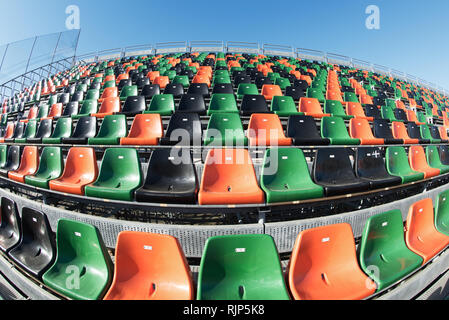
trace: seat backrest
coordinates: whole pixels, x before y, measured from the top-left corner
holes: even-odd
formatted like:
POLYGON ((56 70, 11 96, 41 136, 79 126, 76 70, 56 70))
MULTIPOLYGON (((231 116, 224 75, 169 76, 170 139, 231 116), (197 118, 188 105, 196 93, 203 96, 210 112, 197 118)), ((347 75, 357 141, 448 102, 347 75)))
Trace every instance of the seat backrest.
POLYGON ((162 120, 159 114, 137 114, 134 118, 128 137, 131 138, 135 138, 139 137, 144 138, 158 138, 162 137, 163 133, 163 127, 162 120))
POLYGON ((289 117, 287 128, 287 136, 293 138, 305 138, 322 139, 320 134, 317 126, 313 117, 309 116, 298 115, 294 115, 289 117))
POLYGON ((367 119, 359 118, 353 118, 350 120, 349 129, 350 135, 352 138, 365 139, 374 139, 374 137, 369 123, 367 119))
POLYGON ((50 177, 53 179, 58 178, 61 174, 63 170, 63 159, 62 155, 61 148, 57 147, 46 147, 42 149, 40 160, 39 163, 39 167, 35 175, 37 176, 50 177))
POLYGON ((315 182, 340 181, 344 176, 346 180, 351 176, 354 180, 356 179, 354 171, 349 156, 347 149, 343 148, 327 148, 317 150, 315 156, 312 173, 313 178, 315 182))
POLYGON ((70 118, 59 118, 56 123, 55 127, 51 136, 53 138, 69 138, 72 132, 72 119, 70 118))
POLYGON ((403 140, 410 139, 410 138, 404 123, 402 122, 393 121, 392 123, 392 127, 393 137, 396 139, 405 139, 403 140))
POLYGON ((197 113, 190 113, 176 112, 171 116, 166 133, 167 138, 174 142, 180 141, 188 145, 197 145, 201 144, 202 135, 202 131, 200 118, 197 113))
POLYGON ((407 128, 408 136, 413 139, 420 139, 421 141, 422 137, 420 131, 420 130, 417 124, 413 122, 408 122, 407 124, 407 128))
POLYGON ((181 98, 177 111, 198 113, 202 114, 206 112, 206 107, 203 95, 201 94, 184 94, 181 98))
POLYGON ((389 121, 384 119, 375 119, 373 123, 374 134, 376 138, 393 139, 394 139, 393 136, 392 131, 390 128, 389 121))
POLYGON ((36 137, 37 138, 47 138, 51 136, 52 130, 52 126, 53 122, 52 119, 46 119, 41 121, 40 122, 37 130, 36 137))
POLYGON ((89 114, 97 113, 98 105, 98 104, 97 100, 85 100, 82 105, 80 109, 79 114, 84 115, 91 115, 89 114))
POLYGON ((12 200, 6 197, 2 197, 0 207, 1 212, 0 227, 0 249, 5 252, 12 248, 19 242, 20 238, 20 221, 21 221, 16 203, 12 200))
POLYGON ((249 115, 253 113, 266 113, 270 110, 268 110, 268 105, 264 96, 260 95, 252 95, 246 94, 248 95, 244 95, 242 101, 240 111, 245 115, 249 115))
POLYGON ((117 97, 118 95, 118 91, 117 87, 107 87, 109 88, 105 88, 101 96, 101 99, 113 97, 117 97))
POLYGON ((247 139, 245 136, 243 126, 239 115, 235 113, 216 113, 211 115, 208 125, 204 145, 226 146, 224 145, 231 146, 238 145, 242 146, 247 144, 247 139))
POLYGON ((79 103, 77 102, 70 102, 67 104, 66 105, 62 114, 62 116, 70 116, 78 114, 79 107, 79 103))
POLYGON ((39 154, 38 147, 36 146, 25 146, 23 150, 19 168, 18 167, 17 171, 26 173, 27 174, 34 174, 38 167, 39 163, 39 154))
POLYGON ((14 129, 14 132, 11 138, 22 138, 24 134, 25 123, 21 122, 17 122, 14 129))
POLYGON ((109 136, 120 137, 125 137, 127 134, 127 130, 126 115, 107 115, 103 120, 96 138, 111 137, 109 136))
POLYGON ((284 138, 285 136, 283 128, 281 122, 279 118, 276 114, 268 114, 252 113, 248 126, 248 137, 251 138, 259 136, 264 136, 267 138, 273 137, 276 138, 284 138))
POLYGON ((318 99, 314 98, 306 98, 304 97, 300 99, 299 104, 299 112, 307 113, 312 114, 323 114, 323 111, 319 102, 318 99))
POLYGON ((18 168, 19 164, 20 164, 21 152, 20 146, 14 145, 8 147, 7 158, 6 162, 4 166, 5 167, 9 168, 14 170, 18 168))
POLYGON ((437 126, 431 125, 430 128, 431 137, 434 139, 439 140, 443 139, 442 138, 440 135, 440 132, 437 126))
POLYGON ((382 148, 374 147, 362 147, 357 149, 356 157, 355 162, 355 171, 359 177, 374 177, 378 176, 380 177, 384 177, 388 175, 384 158, 382 148))
POLYGON ((209 106, 208 111, 211 115, 212 112, 238 112, 237 105, 237 103, 233 94, 219 93, 216 93, 212 94, 211 99, 209 106))
POLYGON ((108 148, 105 152, 102 160, 98 177, 94 184, 100 184, 106 181, 116 183, 126 188, 128 185, 133 186, 137 184, 141 185, 142 177, 141 166, 137 150, 133 148, 108 148))
POLYGON ((85 181, 93 181, 97 178, 98 174, 98 169, 96 156, 95 152, 93 148, 81 147, 71 147, 68 152, 64 169, 61 179, 75 183, 82 183, 85 181))
POLYGON ((80 118, 79 119, 72 135, 72 138, 91 138, 96 136, 97 128, 97 121, 96 117, 85 116, 80 118))
POLYGON ((376 105, 365 105, 365 112, 366 116, 371 117, 372 117, 375 119, 382 119, 382 116, 380 111, 377 107, 376 105))
POLYGON ((146 85, 142 88, 141 95, 147 98, 150 98, 154 96, 155 95, 159 95, 160 93, 160 88, 158 84, 152 84, 150 85, 146 85))
POLYGON ((105 113, 109 113, 120 112, 120 98, 118 97, 108 97, 110 98, 105 98, 102 103, 99 110, 98 111, 99 114, 105 113))
POLYGON ((442 233, 449 236, 449 190, 441 192, 437 197, 435 204, 435 218, 434 222, 437 230, 442 233))
POLYGON ((321 133, 322 137, 331 138, 337 138, 350 139, 350 137, 344 121, 342 118, 338 117, 323 117, 321 123, 321 133))
POLYGON ((52 105, 48 114, 48 117, 57 117, 61 115, 62 113, 63 106, 62 103, 57 103, 52 105))

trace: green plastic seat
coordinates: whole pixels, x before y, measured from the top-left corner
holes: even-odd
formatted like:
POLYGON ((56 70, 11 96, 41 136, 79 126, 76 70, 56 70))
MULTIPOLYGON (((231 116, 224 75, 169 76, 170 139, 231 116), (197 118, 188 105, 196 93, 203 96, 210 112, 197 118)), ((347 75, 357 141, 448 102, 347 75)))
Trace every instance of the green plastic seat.
POLYGON ((0 167, 4 167, 6 163, 7 159, 7 145, 0 145, 0 167))
POLYGON ((71 136, 72 132, 72 119, 70 118, 59 118, 57 121, 51 137, 47 138, 43 138, 42 141, 43 144, 61 144, 62 137, 63 138, 67 138, 71 136))
POLYGON ((94 300, 101 299, 109 288, 112 280, 113 266, 111 259, 104 244, 100 233, 96 227, 85 223, 64 219, 58 221, 56 236, 57 246, 57 257, 55 262, 51 268, 43 275, 43 280, 44 284, 53 289, 72 299, 83 300, 94 300))
POLYGON ((398 146, 393 147, 388 147, 386 151, 386 157, 385 155, 387 171, 392 175, 398 176, 402 179, 402 183, 405 184, 424 179, 424 173, 415 171, 411 169, 406 151, 405 151, 404 147, 398 146))
POLYGON ((387 106, 381 106, 381 114, 382 118, 388 120, 392 122, 404 122, 400 120, 399 120, 395 117, 393 109, 387 106))
POLYGON ((279 86, 282 89, 280 90, 284 90, 288 87, 291 86, 290 80, 287 78, 286 78, 279 77, 275 79, 274 84, 279 86))
POLYGON ((215 113, 238 113, 239 111, 237 107, 237 103, 233 94, 212 94, 207 115, 211 115, 215 113))
POLYGON ((183 85, 184 88, 188 88, 190 86, 189 79, 187 75, 178 75, 176 76, 175 76, 172 82, 172 83, 176 84, 180 83, 179 84, 183 85))
MULTIPOLYGON (((74 91, 79 92, 77 91, 87 92, 88 88, 88 85, 84 83, 80 84, 79 83, 76 87, 76 90, 74 91)), ((55 103, 57 102, 54 102, 51 104, 55 103)))
POLYGON ((360 139, 355 139, 350 137, 344 121, 341 117, 323 117, 321 121, 321 134, 322 138, 328 138, 332 145, 360 145, 360 139))
MULTIPOLYGON (((52 106, 52 105, 57 103, 57 95, 51 95, 49 98, 48 102, 47 103, 47 104, 49 107, 52 106)), ((86 85, 86 90, 84 90, 84 93, 87 89, 87 87, 86 85)))
POLYGON ((102 88, 103 90, 110 87, 116 87, 116 82, 113 80, 109 81, 106 81, 103 86, 102 88))
POLYGON ((98 89, 91 89, 87 91, 86 95, 84 100, 98 100, 100 97, 100 93, 98 89))
POLYGON ((287 117, 291 115, 301 115, 304 113, 299 112, 296 104, 291 96, 273 96, 271 104, 271 111, 281 117, 287 117))
POLYGON ((165 74, 163 75, 168 77, 170 81, 174 81, 173 80, 176 76, 176 71, 174 70, 168 70, 164 73, 165 74))
POLYGON ((132 201, 134 198, 134 191, 142 185, 142 174, 137 150, 133 148, 110 148, 105 151, 97 180, 92 184, 85 187, 85 192, 86 196, 127 201, 132 201))
POLYGON ((212 87, 217 84, 230 84, 231 82, 231 80, 229 76, 221 75, 223 76, 214 76, 213 79, 212 83, 212 87))
POLYGON ((38 110, 38 112, 36 116, 36 119, 40 119, 48 116, 49 109, 49 105, 47 104, 45 105, 41 105, 38 110))
POLYGON ((309 87, 306 92, 306 97, 311 98, 316 98, 321 103, 325 103, 325 99, 326 100, 322 90, 315 88, 313 88, 309 87))
POLYGON ((405 242, 404 235, 404 227, 401 210, 394 210, 373 216, 368 219, 363 232, 360 245, 360 263, 362 270, 376 282, 378 292, 390 286, 405 277, 423 264, 423 260, 420 256, 409 250, 405 242))
POLYGON ((115 145, 119 144, 121 138, 127 137, 127 124, 125 115, 107 115, 103 120, 102 124, 96 137, 88 139, 88 145, 115 145))
POLYGON ((433 144, 437 144, 442 142, 441 141, 440 139, 435 139, 431 134, 430 128, 429 128, 427 124, 425 124, 419 126, 421 135, 424 140, 431 140, 429 141, 433 144))
POLYGON ((120 94, 120 101, 126 101, 126 99, 130 96, 137 96, 138 94, 138 87, 137 85, 134 85, 130 86, 124 86, 121 91, 120 94))
POLYGON ((449 172, 449 165, 446 165, 442 163, 440 157, 438 149, 436 146, 427 146, 426 151, 426 155, 427 161, 430 167, 439 169, 441 173, 441 174, 445 174, 449 172))
POLYGON ((393 110, 396 109, 396 100, 392 99, 386 99, 385 102, 385 106, 393 110))
POLYGON ((350 116, 345 113, 343 106, 340 101, 334 100, 326 100, 326 102, 324 106, 324 113, 326 114, 330 114, 334 117, 339 117, 345 120, 349 120, 355 116, 350 116))
POLYGON ((449 236, 449 190, 447 190, 439 194, 436 200, 435 205, 435 226, 438 231, 449 236))
POLYGON ((240 83, 238 87, 237 94, 237 98, 239 99, 243 99, 243 96, 246 95, 259 95, 259 92, 257 87, 256 84, 246 83, 240 83))
POLYGON ((146 114, 154 114, 156 113, 165 116, 171 115, 174 112, 175 108, 174 96, 171 94, 160 94, 158 95, 154 95, 151 100, 150 104, 147 109, 147 110, 143 112, 146 114))
POLYGON ((262 170, 260 184, 266 195, 267 203, 285 202, 309 199, 320 198, 324 197, 324 190, 322 186, 317 185, 312 181, 306 160, 302 149, 290 148, 282 148, 280 149, 268 149, 265 154, 264 165, 262 170))
POLYGON ((13 141, 16 143, 26 143, 27 139, 30 139, 35 138, 37 131, 37 120, 29 120, 26 126, 23 138, 17 138, 13 141))
POLYGON ((257 235, 232 235, 211 237, 206 242, 199 270, 197 300, 289 300, 289 295, 284 280, 278 253, 273 238, 268 235, 259 234, 257 235))
POLYGON ((82 117, 89 116, 92 114, 93 114, 97 113, 98 109, 98 101, 96 100, 84 100, 84 101, 80 109, 78 114, 74 115, 71 116, 72 119, 78 119, 82 117))
POLYGON ((48 189, 49 187, 49 181, 60 177, 63 171, 63 159, 61 149, 58 147, 45 147, 42 151, 37 172, 33 175, 25 176, 25 183, 36 187, 48 189))
POLYGON ((347 102, 351 102, 360 103, 359 99, 358 99, 356 94, 353 92, 344 92, 344 101, 347 102))
POLYGON ((207 146, 209 145, 214 146, 244 146, 248 145, 248 140, 245 135, 241 120, 239 114, 235 113, 214 113, 210 118, 206 132, 206 136, 204 144, 207 146))

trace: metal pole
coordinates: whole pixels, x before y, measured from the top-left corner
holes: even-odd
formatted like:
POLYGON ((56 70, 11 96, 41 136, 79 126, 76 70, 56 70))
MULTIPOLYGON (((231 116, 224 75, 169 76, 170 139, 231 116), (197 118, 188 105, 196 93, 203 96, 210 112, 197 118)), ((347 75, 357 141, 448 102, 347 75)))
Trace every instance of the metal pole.
MULTIPOLYGON (((29 65, 34 49, 38 37, 36 36, 34 40, 32 48, 28 59, 26 68, 24 74, 27 73, 29 65)), ((24 77, 22 84, 22 86, 20 90, 23 90, 25 79, 24 77)))
POLYGON ((75 64, 76 60, 77 47, 78 47, 81 31, 81 29, 79 29, 78 37, 77 38, 75 48, 73 59, 72 66, 71 66, 72 68, 75 64))

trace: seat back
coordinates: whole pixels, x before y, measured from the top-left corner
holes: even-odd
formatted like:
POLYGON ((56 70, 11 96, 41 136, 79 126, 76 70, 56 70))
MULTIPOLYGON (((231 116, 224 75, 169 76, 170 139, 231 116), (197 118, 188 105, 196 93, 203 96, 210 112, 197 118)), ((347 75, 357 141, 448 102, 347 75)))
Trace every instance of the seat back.
POLYGON ((40 120, 39 125, 35 137, 40 139, 41 138, 46 138, 50 137, 52 132, 53 120, 51 119, 46 119, 41 121, 40 120))
POLYGON ((103 120, 97 135, 95 138, 99 138, 120 137, 125 137, 127 134, 127 130, 126 115, 107 115, 103 120))
POLYGON ((352 138, 361 139, 361 140, 366 139, 375 139, 374 135, 373 134, 369 123, 367 119, 359 118, 353 118, 350 120, 349 129, 350 135, 352 138))
POLYGON ((69 138, 72 133, 72 119, 70 118, 61 118, 57 120, 55 127, 51 136, 51 138, 69 138))
POLYGON ((97 100, 85 100, 82 105, 79 112, 79 115, 88 115, 92 114, 97 113, 98 105, 98 104, 97 100))
POLYGON ((259 94, 254 95, 246 94, 248 95, 244 95, 242 101, 240 110, 243 115, 250 115, 254 113, 267 113, 269 112, 268 107, 268 105, 263 95, 257 95, 259 94))
POLYGON ((162 137, 163 133, 163 126, 161 116, 158 114, 137 114, 134 118, 133 122, 129 131, 128 138, 134 138, 155 139, 157 140, 162 137))
POLYGON ((181 99, 178 107, 177 111, 186 112, 190 112, 202 114, 206 113, 206 107, 203 95, 201 94, 184 94, 181 99))
POLYGON ((99 110, 98 109, 98 114, 111 114, 116 112, 120 112, 120 99, 117 97, 108 97, 110 98, 105 98, 102 103, 99 110))
POLYGON ((63 107, 62 103, 57 103, 52 105, 48 114, 48 117, 57 117, 61 116, 63 107))
POLYGON ((62 155, 61 148, 57 147, 46 147, 42 149, 42 150, 38 169, 34 176, 37 177, 41 177, 45 179, 49 179, 49 180, 58 178, 62 174, 63 168, 63 159, 62 155))
POLYGON ((220 112, 233 113, 238 113, 237 104, 237 103, 233 94, 221 93, 215 93, 213 94, 212 94, 208 110, 208 115, 212 115, 210 114, 220 112))
POLYGON ((62 114, 63 117, 70 117, 70 116, 78 114, 79 104, 78 102, 70 102, 67 104, 66 105, 62 114))
POLYGON ((390 128, 388 120, 380 119, 375 119, 374 122, 373 129, 375 137, 379 138, 388 139, 394 139, 392 132, 390 128))
POLYGON ((85 116, 80 118, 79 119, 75 128, 72 135, 72 138, 91 138, 96 136, 97 128, 97 121, 96 117, 85 116))
POLYGON ((291 145, 291 139, 285 137, 284 131, 281 123, 279 117, 275 114, 263 114, 253 113, 249 121, 247 135, 251 145, 291 145))
POLYGON ((316 151, 315 158, 313 166, 312 175, 313 179, 316 183, 325 182, 334 182, 342 180, 342 178, 347 179, 350 177, 356 180, 356 177, 349 156, 347 149, 343 148, 333 148, 329 149, 320 149, 316 151))
POLYGON ((223 146, 233 146, 237 145, 242 146, 247 145, 247 139, 245 136, 242 123, 238 114, 234 113, 215 113, 210 117, 207 129, 204 145, 223 146))
POLYGON ((299 112, 302 112, 306 114, 306 115, 310 114, 311 115, 323 115, 323 112, 320 104, 317 98, 301 98, 299 102, 299 112))
POLYGON ((195 113, 191 113, 175 112, 171 117, 167 128, 166 135, 165 143, 174 144, 181 142, 185 145, 200 145, 202 140, 202 132, 201 123, 199 115, 195 113))
POLYGON ((436 199, 435 206, 435 218, 434 223, 437 230, 442 233, 449 236, 449 189, 448 191, 444 191, 439 194, 436 199))
POLYGON ((20 221, 21 221, 16 203, 12 200, 6 197, 2 197, 0 207, 1 212, 0 213, 1 217, 0 222, 0 249, 4 252, 6 252, 13 248, 20 240, 20 221))

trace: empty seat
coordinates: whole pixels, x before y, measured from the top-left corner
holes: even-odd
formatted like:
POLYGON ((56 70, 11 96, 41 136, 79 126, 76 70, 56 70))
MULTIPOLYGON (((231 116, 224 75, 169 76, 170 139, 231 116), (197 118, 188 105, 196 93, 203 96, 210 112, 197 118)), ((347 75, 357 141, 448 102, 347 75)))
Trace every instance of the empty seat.
POLYGON ((424 139, 430 141, 430 143, 434 144, 438 144, 442 142, 440 141, 442 140, 433 138, 431 131, 428 125, 424 124, 419 126, 420 127, 421 135, 423 138, 424 139))
POLYGON ((126 201, 132 201, 134 197, 134 191, 142 185, 142 176, 139 158, 136 149, 128 148, 110 148, 105 151, 97 179, 94 183, 85 187, 85 196, 126 201))
POLYGON ((421 140, 417 139, 414 139, 410 138, 410 137, 404 123, 402 122, 392 121, 392 126, 393 138, 403 140, 405 144, 419 144, 421 140))
POLYGON ((157 145, 159 141, 163 134, 163 126, 161 118, 159 114, 139 114, 135 116, 135 117, 128 135, 126 138, 120 138, 120 145, 157 145))
POLYGON ((253 114, 254 113, 267 113, 269 112, 268 107, 268 105, 265 99, 262 95, 252 95, 247 94, 243 98, 241 105, 240 112, 243 116, 249 116, 253 114))
POLYGON ((84 187, 89 184, 93 183, 96 179, 98 175, 98 170, 95 152, 93 148, 73 147, 69 149, 63 173, 60 178, 49 181, 49 188, 55 191, 79 195, 84 195, 84 187))
POLYGON ((282 148, 280 149, 268 149, 265 154, 264 166, 262 170, 260 184, 266 195, 267 203, 285 202, 309 199, 320 198, 324 196, 324 192, 322 187, 315 184, 311 179, 307 163, 302 150, 294 148, 282 148))
POLYGON ((157 149, 153 151, 149 161, 147 174, 145 182, 143 186, 135 192, 136 201, 142 202, 163 203, 180 203, 189 204, 196 203, 196 196, 198 189, 198 184, 192 157, 191 152, 186 152, 181 149, 173 148, 166 148, 162 149, 157 149))
POLYGON ((37 171, 39 163, 39 155, 38 148, 34 146, 26 146, 23 150, 20 165, 17 170, 8 172, 8 178, 15 181, 23 183, 25 182, 24 179, 26 175, 33 175, 37 171))
POLYGON ((25 123, 21 122, 17 122, 14 128, 14 130, 12 136, 9 138, 4 138, 4 142, 7 143, 12 143, 17 139, 23 138, 25 129, 25 123))
POLYGON ((290 260, 288 274, 289 287, 295 300, 358 300, 366 298, 376 292, 376 285, 361 269, 358 263, 354 238, 350 224, 342 223, 314 228, 302 231, 297 237, 290 260))
POLYGON ((78 114, 79 108, 79 103, 77 102, 69 102, 65 107, 61 116, 64 117, 70 117, 73 115, 74 115, 78 114))
POLYGON ((207 113, 207 115, 211 115, 214 113, 224 113, 222 112, 231 113, 237 113, 239 112, 237 108, 237 103, 233 94, 231 94, 213 93, 211 99, 207 113))
POLYGON ((384 139, 379 138, 375 138, 373 134, 369 123, 367 119, 359 118, 351 118, 349 126, 349 132, 351 137, 355 139, 359 139, 362 146, 363 145, 384 145, 384 139))
POLYGON ((330 114, 335 117, 340 117, 346 120, 348 120, 352 118, 354 118, 354 116, 346 114, 340 101, 330 100, 326 100, 325 106, 324 107, 324 111, 326 114, 330 114))
POLYGON ((2 167, 6 164, 7 158, 7 145, 0 145, 0 168, 2 167))
POLYGON ((277 250, 272 237, 268 235, 230 235, 226 236, 218 236, 209 238, 206 242, 201 262, 198 279, 197 300, 289 300, 289 295, 284 280, 277 250))
POLYGON ((248 127, 247 135, 251 146, 268 146, 272 145, 283 146, 287 146, 292 145, 292 139, 285 137, 284 131, 282 125, 278 116, 274 114, 252 114, 249 122, 248 127))
POLYGON ((293 139, 293 143, 297 146, 306 145, 330 145, 330 140, 326 138, 323 138, 318 130, 317 126, 313 117, 309 116, 299 115, 295 115, 289 117, 287 128, 287 136, 293 139))
POLYGON ((423 259, 418 255, 409 250, 406 245, 404 235, 404 228, 401 211, 399 209, 371 216, 367 221, 364 228, 361 239, 359 260, 363 271, 371 277, 377 283, 377 291, 381 291, 403 278, 422 265, 423 259))
POLYGON ((373 121, 374 119, 375 118, 366 116, 365 112, 361 104, 360 103, 348 102, 346 105, 346 112, 348 116, 353 116, 353 117, 366 119, 370 121, 373 121))
POLYGON ((47 138, 51 136, 53 124, 53 120, 51 119, 47 119, 39 122, 39 127, 38 125, 37 131, 34 137, 32 138, 27 138, 26 141, 28 143, 41 143, 43 138, 47 138))
POLYGON ((422 139, 422 138, 419 126, 415 123, 411 122, 408 122, 407 125, 407 131, 410 138, 413 139, 417 140, 420 144, 430 144, 430 140, 424 139, 422 139))
POLYGON ((1 197, 0 211, 0 248, 4 253, 10 250, 18 244, 20 240, 21 231, 20 222, 20 218, 18 210, 16 203, 12 200, 5 197, 1 197))
POLYGON ((144 113, 157 113, 161 115, 170 115, 174 112, 175 108, 174 99, 173 95, 169 94, 160 94, 152 97, 150 104, 147 109, 144 113))
POLYGON ((427 146, 426 149, 426 155, 427 161, 430 166, 430 167, 439 169, 441 174, 444 174, 449 173, 449 165, 446 165, 442 163, 437 146, 427 146))
POLYGON ((194 83, 190 84, 187 94, 200 94, 204 97, 208 97, 209 95, 209 88, 207 84, 205 83, 194 83))
POLYGON ((14 123, 8 123, 4 136, 1 138, 0 139, 0 143, 4 143, 5 141, 5 139, 11 139, 13 135, 15 130, 14 131, 15 126, 14 123))
POLYGON ((227 204, 238 204, 263 203, 265 198, 264 193, 259 187, 250 155, 247 149, 213 149, 208 152, 202 176, 200 190, 198 196, 200 205, 227 204))
POLYGON ((315 118, 320 118, 328 116, 330 116, 330 114, 324 114, 322 110, 321 106, 318 100, 314 98, 301 98, 299 102, 299 112, 301 112, 308 116, 311 116, 315 118))
POLYGON ((248 139, 245 135, 240 117, 237 113, 215 113, 210 117, 207 129, 206 136, 204 143, 205 146, 211 145, 212 146, 244 146, 248 144, 248 139))
POLYGON ((350 137, 344 121, 342 118, 336 117, 323 117, 321 120, 321 136, 330 140, 331 145, 360 145, 360 139, 355 139, 350 137))
POLYGON ((57 120, 55 127, 52 134, 49 138, 43 138, 42 141, 43 144, 61 144, 63 138, 69 138, 72 133, 72 119, 70 118, 61 118, 57 120))
POLYGON ((384 143, 387 144, 402 144, 405 142, 401 139, 395 139, 393 136, 388 120, 380 119, 375 119, 373 123, 373 132, 375 137, 384 139, 384 143))
POLYGON ((213 87, 212 91, 212 95, 217 94, 232 94, 233 96, 234 92, 233 85, 230 83, 222 83, 220 84, 215 84, 213 87))
POLYGON ((53 289, 72 299, 81 300, 92 300, 101 299, 109 288, 112 279, 113 269, 113 264, 102 239, 100 232, 96 227, 85 223, 64 219, 59 219, 56 232, 57 246, 57 256, 55 262, 43 276, 43 280, 44 284, 53 289), (75 286, 73 279, 74 273, 82 276, 77 279, 78 283, 75 286))
POLYGON ((64 144, 87 144, 88 138, 92 138, 96 136, 97 128, 97 121, 95 117, 86 116, 79 119, 71 137, 67 138, 62 138, 61 141, 64 144))
POLYGON ((390 175, 387 171, 386 166, 382 152, 382 148, 375 148, 366 147, 362 148, 358 148, 356 153, 355 164, 355 169, 356 175, 360 178, 369 182, 371 189, 377 189, 389 187, 401 184, 403 180, 399 177, 390 175))
POLYGON ((184 112, 188 112, 197 113, 201 115, 207 114, 206 113, 206 107, 203 95, 199 94, 184 94, 181 98, 177 111, 184 112))
POLYGON ((120 84, 118 88, 120 90, 121 90, 119 98, 120 98, 120 101, 124 101, 126 100, 128 96, 137 96, 138 94, 138 87, 135 85, 126 85, 122 87, 124 88, 120 88, 120 84))
POLYGON ((103 120, 97 135, 92 138, 88 138, 88 145, 114 145, 119 144, 121 138, 126 137, 127 133, 126 115, 107 115, 103 120))
POLYGON ((78 114, 70 116, 74 119, 78 119, 82 117, 89 116, 92 114, 93 114, 97 113, 98 105, 97 100, 85 100, 80 109, 78 114))
POLYGON ((8 253, 11 258, 22 268, 35 277, 41 278, 43 274, 53 263, 56 256, 56 250, 51 228, 47 217, 44 213, 25 207, 22 209, 21 226, 21 234, 19 244, 8 253))
POLYGON ((161 140, 161 145, 174 145, 179 143, 183 145, 201 145, 202 139, 202 132, 201 123, 199 115, 195 113, 190 113, 176 112, 171 116, 165 136, 161 140))
POLYGON ((261 96, 262 94, 264 96, 266 100, 273 100, 271 99, 275 96, 283 96, 281 88, 277 85, 273 85, 265 84, 262 86, 261 92, 261 96))
POLYGON ((436 255, 442 251, 445 247, 449 245, 449 236, 439 232, 436 228, 434 222, 435 221, 433 204, 432 199, 427 198, 413 204, 409 210, 405 228, 405 237, 408 248, 423 258, 423 263, 425 264, 436 255))
POLYGON ((118 88, 116 87, 107 87, 109 88, 105 88, 100 98, 98 99, 100 103, 102 103, 104 99, 109 98, 118 97, 118 88))
POLYGON ((432 139, 433 139, 433 143, 448 143, 448 140, 442 139, 441 135, 440 134, 439 127, 432 125, 429 126, 429 127, 432 139))
POLYGON ((426 155, 422 146, 412 146, 409 150, 409 160, 411 169, 415 171, 424 173, 424 178, 426 179, 437 176, 441 173, 439 169, 430 167, 427 162, 426 155))
POLYGON ((116 113, 120 112, 120 99, 117 97, 113 97, 111 98, 105 98, 102 103, 99 110, 98 109, 98 113, 93 113, 90 115, 99 118, 104 118, 105 116, 112 115, 116 113))
POLYGON ((160 89, 159 85, 155 84, 149 84, 151 85, 146 85, 142 88, 141 95, 142 96, 143 96, 147 99, 151 99, 153 96, 161 94, 160 93, 160 89))
POLYGON ((435 204, 435 221, 434 219, 436 229, 441 233, 445 234, 445 235, 449 236, 449 206, 448 208, 449 200, 449 191, 443 191, 437 196, 435 204))
POLYGON ((399 147, 391 147, 387 148, 386 155, 385 157, 386 161, 387 171, 392 175, 401 177, 403 184, 409 183, 420 180, 424 179, 424 173, 415 171, 411 169, 409 162, 407 154, 403 147, 397 146, 399 147))
POLYGON ((60 117, 62 113, 63 106, 62 103, 58 103, 52 105, 48 114, 46 117, 41 118, 41 120, 48 119, 53 119, 56 117, 60 117))
POLYGON ((167 84, 164 90, 164 94, 172 94, 174 98, 180 98, 184 93, 184 87, 182 84, 174 83, 170 83, 168 84, 167 84))
POLYGON ((138 232, 124 231, 119 233, 115 253, 115 267, 114 278, 111 286, 103 300, 192 300, 194 292, 190 269, 180 244, 176 238, 166 235, 138 232))
POLYGON ((63 169, 63 161, 61 149, 56 147, 45 147, 42 151, 39 163, 38 169, 34 175, 25 176, 25 183, 36 187, 49 189, 49 181, 60 177, 62 173, 63 169))
POLYGON ((299 113, 294 101, 294 99, 290 96, 276 96, 272 98, 271 107, 271 112, 273 112, 276 114, 280 117, 287 117, 293 115, 300 115, 303 113, 299 113))
POLYGON ((312 175, 314 182, 324 187, 325 192, 327 196, 343 195, 353 193, 362 192, 369 189, 370 185, 368 181, 356 177, 349 156, 348 151, 344 148, 331 148, 327 149, 320 149, 316 152, 312 175))
POLYGON ((20 164, 21 151, 19 146, 9 146, 7 152, 7 156, 6 161, 3 166, 0 167, 0 175, 6 177, 8 176, 8 172, 11 171, 17 170, 20 164))
POLYGON ((382 119, 381 111, 379 110, 377 106, 373 105, 365 105, 365 112, 366 116, 372 118, 376 120, 377 119, 382 119))

